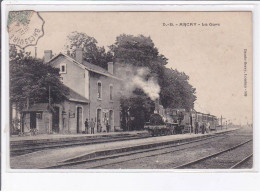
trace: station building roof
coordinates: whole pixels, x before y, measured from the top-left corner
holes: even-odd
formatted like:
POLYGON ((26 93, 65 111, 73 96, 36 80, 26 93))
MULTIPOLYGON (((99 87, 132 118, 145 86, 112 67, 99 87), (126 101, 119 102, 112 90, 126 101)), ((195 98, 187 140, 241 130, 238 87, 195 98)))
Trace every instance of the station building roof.
POLYGON ((69 89, 69 93, 67 97, 69 101, 72 101, 85 103, 89 103, 89 100, 83 96, 79 94, 70 88, 69 89))

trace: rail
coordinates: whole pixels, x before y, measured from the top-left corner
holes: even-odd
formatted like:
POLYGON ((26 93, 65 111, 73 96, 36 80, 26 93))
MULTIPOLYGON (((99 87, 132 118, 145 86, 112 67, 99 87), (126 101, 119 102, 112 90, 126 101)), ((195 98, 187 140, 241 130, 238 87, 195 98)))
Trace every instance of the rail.
POLYGON ((190 162, 174 167, 174 169, 180 169, 196 164, 200 162, 214 157, 224 153, 232 150, 242 146, 247 143, 253 140, 254 139, 249 139, 251 140, 248 140, 244 142, 239 144, 232 147, 216 153, 206 156, 190 162))

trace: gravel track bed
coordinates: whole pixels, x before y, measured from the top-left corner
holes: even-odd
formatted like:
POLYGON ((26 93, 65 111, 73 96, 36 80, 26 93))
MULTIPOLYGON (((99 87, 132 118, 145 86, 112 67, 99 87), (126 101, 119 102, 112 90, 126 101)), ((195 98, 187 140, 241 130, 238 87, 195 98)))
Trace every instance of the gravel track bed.
POLYGON ((241 130, 237 130, 237 131, 227 134, 216 137, 206 141, 183 145, 177 147, 164 149, 145 153, 137 154, 132 155, 113 159, 108 159, 100 161, 93 162, 80 164, 71 166, 64 166, 61 168, 77 169, 92 168, 98 165, 105 165, 97 168, 106 169, 170 169, 174 167, 202 157, 206 156, 210 154, 215 153, 233 146, 251 138, 252 136, 252 131, 248 130, 247 131, 241 130), (167 152, 173 151, 170 153, 163 154, 163 152, 167 152), (110 164, 117 162, 121 162, 117 164, 110 164), (179 149, 184 149, 180 151, 176 151, 179 149), (156 156, 149 156, 153 154, 156 156), (159 153, 161 155, 155 155, 159 153), (124 161, 129 160, 131 161, 124 161))
POLYGON ((166 148, 163 146, 159 149, 155 151, 151 151, 142 153, 139 153, 127 156, 117 158, 113 159, 108 159, 99 161, 95 161, 86 163, 78 164, 70 166, 63 166, 60 168, 69 168, 67 169, 73 168, 77 169, 84 168, 93 168, 98 165, 105 165, 107 164, 112 165, 109 163, 120 162, 117 165, 123 164, 127 159, 127 162, 132 162, 130 161, 140 159, 147 157, 154 157, 150 155, 162 154, 161 155, 167 154, 165 152, 176 152, 180 149, 186 149, 197 146, 201 146, 201 144, 207 144, 213 140, 216 141, 220 141, 227 137, 220 136, 214 138, 202 141, 196 142, 189 144, 181 145, 174 147, 168 148, 166 148))
MULTIPOLYGON (((188 162, 188 161, 192 161, 202 157, 204 157, 210 154, 215 153, 233 146, 238 144, 242 142, 240 137, 235 137, 231 135, 227 135, 227 139, 223 139, 223 141, 212 141, 206 144, 203 144, 199 146, 193 147, 183 150, 167 154, 144 158, 134 160, 127 162, 117 164, 109 165, 101 167, 101 168, 110 169, 121 169, 119 168, 126 169, 170 169, 188 162)), ((245 140, 249 138, 245 138, 244 140, 245 140)))

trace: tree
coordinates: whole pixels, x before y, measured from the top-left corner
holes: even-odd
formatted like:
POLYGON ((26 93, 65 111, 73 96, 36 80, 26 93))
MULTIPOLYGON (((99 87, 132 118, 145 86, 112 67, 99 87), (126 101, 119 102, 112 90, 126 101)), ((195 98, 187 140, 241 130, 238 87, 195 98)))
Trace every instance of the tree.
MULTIPOLYGON (((144 80, 148 81, 151 77, 157 80, 163 73, 164 66, 167 64, 167 58, 159 53, 158 49, 155 46, 151 38, 141 35, 137 36, 122 34, 116 38, 116 42, 109 47, 114 56, 114 61, 125 64, 130 64, 133 68, 131 69, 141 69, 148 68, 150 72, 144 74, 144 80)), ((134 89, 132 95, 121 99, 121 105, 122 115, 127 115, 135 119, 130 120, 132 130, 133 129, 142 129, 146 121, 148 121, 151 114, 154 110, 154 104, 153 99, 151 100, 148 95, 144 93, 144 88, 140 85, 134 89)), ((123 126, 128 124, 122 123, 123 126)))
POLYGON ((113 57, 111 52, 106 52, 105 48, 97 46, 98 41, 94 38, 89 36, 85 33, 81 33, 76 31, 74 31, 67 36, 67 41, 65 47, 65 49, 70 56, 75 58, 75 54, 76 48, 83 48, 83 59, 91 63, 101 67, 107 69, 107 63, 112 61, 113 57))
POLYGON ((17 47, 14 45, 10 45, 9 52, 9 61, 18 61, 26 57, 29 57, 30 56, 30 52, 26 52, 22 49, 18 48, 17 50, 17 47))
POLYGON ((164 75, 162 80, 161 78, 161 88, 160 97, 162 104, 164 107, 173 108, 184 108, 188 111, 194 107, 194 103, 196 99, 196 89, 191 86, 188 81, 189 81, 189 76, 188 76, 183 72, 179 72, 176 68, 175 70, 167 68, 164 69, 164 75))
MULTIPOLYGON (((27 106, 27 99, 31 103, 48 102, 49 97, 49 86, 51 91, 51 103, 59 103, 66 99, 66 95, 68 95, 69 89, 62 84, 60 80, 59 69, 53 67, 49 65, 44 64, 42 60, 41 60, 26 56, 25 58, 23 53, 18 56, 14 57, 10 61, 10 104, 16 104, 17 109, 20 111, 27 106)), ((16 50, 10 50, 10 54, 16 52, 16 50)))
POLYGON ((161 74, 163 70, 163 65, 164 67, 167 63, 167 59, 168 60, 164 55, 160 54, 158 50, 155 46, 151 38, 150 37, 146 37, 142 35, 137 36, 122 34, 116 38, 116 42, 112 45, 110 47, 111 50, 114 55, 114 60, 115 60, 120 63, 123 63, 130 64, 137 67, 148 67, 154 75, 159 75, 161 74))

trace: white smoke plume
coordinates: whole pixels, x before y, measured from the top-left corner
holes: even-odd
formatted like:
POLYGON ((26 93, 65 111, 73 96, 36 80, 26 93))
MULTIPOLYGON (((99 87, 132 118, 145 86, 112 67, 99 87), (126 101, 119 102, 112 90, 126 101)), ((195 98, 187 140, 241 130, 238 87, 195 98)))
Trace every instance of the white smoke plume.
POLYGON ((119 75, 123 81, 124 89, 121 93, 125 96, 130 96, 135 89, 138 88, 142 89, 145 94, 150 97, 150 99, 154 101, 159 98, 160 88, 159 84, 158 83, 157 78, 153 77, 148 77, 150 78, 146 79, 147 76, 150 72, 148 68, 138 68, 128 65, 119 69, 120 74, 119 75))

